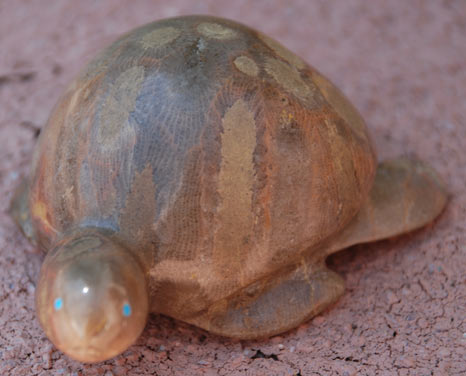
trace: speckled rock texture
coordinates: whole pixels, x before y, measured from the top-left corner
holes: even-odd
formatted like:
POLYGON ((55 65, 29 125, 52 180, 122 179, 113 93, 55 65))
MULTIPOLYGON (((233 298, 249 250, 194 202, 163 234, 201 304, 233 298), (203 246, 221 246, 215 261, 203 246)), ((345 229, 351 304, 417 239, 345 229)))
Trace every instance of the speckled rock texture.
POLYGON ((0 375, 346 375, 466 375, 466 2, 462 0, 423 0, 254 1, 184 0, 156 1, 23 1, 5 0, 0 3, 0 375), (268 340, 240 342, 218 337, 166 317, 152 316, 143 336, 121 356, 101 364, 85 365, 71 360, 55 349, 45 337, 35 317, 34 308, 35 284, 43 255, 34 250, 21 235, 6 212, 14 190, 27 171, 36 137, 62 90, 90 57, 120 34, 136 26, 159 18, 194 13, 211 14, 235 19, 266 32, 306 59, 330 78, 348 95, 367 121, 381 159, 403 154, 415 155, 431 163, 443 177, 452 196, 447 209, 433 225, 400 238, 351 248, 334 255, 328 265, 346 279, 347 292, 336 305, 311 321, 290 332, 268 340))

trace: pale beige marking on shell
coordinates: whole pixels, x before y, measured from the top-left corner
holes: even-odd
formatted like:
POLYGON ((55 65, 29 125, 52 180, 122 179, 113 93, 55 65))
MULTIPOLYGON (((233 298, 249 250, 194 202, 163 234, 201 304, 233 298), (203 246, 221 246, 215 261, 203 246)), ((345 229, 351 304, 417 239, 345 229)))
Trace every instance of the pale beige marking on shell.
POLYGON ((161 47, 169 43, 178 38, 181 33, 180 30, 173 27, 163 27, 165 28, 160 28, 152 31, 143 36, 140 42, 143 48, 147 49, 151 48, 156 49, 161 47))
POLYGON ((231 29, 221 25, 217 23, 208 22, 204 22, 199 24, 197 28, 198 32, 207 37, 222 40, 228 40, 237 37, 237 32, 231 29))
POLYGON ((73 79, 75 80, 71 81, 65 89, 65 93, 68 93, 73 92, 78 88, 80 84, 78 79, 73 79))
POLYGON ((298 97, 308 103, 312 93, 310 86, 302 79, 299 72, 284 62, 273 58, 266 58, 265 68, 266 72, 272 76, 284 89, 298 97))
POLYGON ((366 132, 365 122, 357 110, 348 100, 342 92, 326 78, 317 72, 312 72, 312 79, 319 89, 326 100, 356 134, 364 140, 368 139, 366 132))
POLYGON ((68 106, 66 110, 65 121, 69 119, 68 118, 74 114, 76 107, 76 106, 79 102, 79 101, 83 96, 83 89, 86 85, 73 85, 73 93, 70 99, 69 105, 68 106))
POLYGON ((246 74, 254 77, 258 75, 259 69, 256 63, 250 58, 246 56, 238 56, 234 61, 234 65, 235 65, 237 69, 246 74))
POLYGON ((100 116, 100 126, 97 133, 97 138, 102 148, 105 149, 112 148, 114 143, 119 139, 122 134, 127 132, 132 128, 127 123, 130 112, 134 110, 136 99, 142 86, 144 79, 144 67, 140 66, 133 66, 125 71, 116 79, 111 88, 102 109, 100 116))
POLYGON ((256 144, 256 126, 253 114, 242 99, 238 99, 227 111, 223 119, 223 131, 221 135, 221 164, 218 179, 218 193, 221 200, 217 210, 217 226, 214 238, 214 264, 218 265, 221 272, 235 272, 244 268, 243 264, 250 246, 250 241, 253 234, 254 216, 252 209, 252 199, 255 176, 253 157, 256 144))
POLYGON ((280 57, 287 61, 297 69, 304 69, 307 65, 305 61, 275 40, 260 32, 258 35, 260 39, 280 57))
MULTIPOLYGON (((332 155, 336 156, 346 151, 345 146, 345 141, 339 133, 336 125, 334 122, 324 118, 324 123, 325 123, 328 136, 330 147, 332 151, 332 155)), ((335 169, 337 169, 339 174, 343 171, 342 158, 333 158, 332 162, 335 169)))

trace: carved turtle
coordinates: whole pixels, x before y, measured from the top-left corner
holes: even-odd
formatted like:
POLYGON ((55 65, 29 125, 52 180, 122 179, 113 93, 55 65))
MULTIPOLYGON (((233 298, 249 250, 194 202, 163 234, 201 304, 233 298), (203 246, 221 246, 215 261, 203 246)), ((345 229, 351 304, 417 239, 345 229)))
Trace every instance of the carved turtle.
POLYGON ((327 255, 352 245, 389 237, 423 226, 433 220, 446 204, 446 191, 436 173, 423 162, 401 158, 378 164, 363 118, 341 92, 315 69, 269 37, 236 22, 207 16, 187 16, 158 21, 131 31, 102 51, 71 84, 55 107, 36 147, 29 182, 21 187, 13 202, 12 212, 26 235, 47 252, 41 271, 36 294, 37 315, 47 335, 58 348, 79 361, 94 362, 110 358, 125 350, 142 333, 149 311, 164 314, 224 336, 248 339, 270 336, 291 329, 325 309, 344 292, 344 280, 324 265, 327 255))

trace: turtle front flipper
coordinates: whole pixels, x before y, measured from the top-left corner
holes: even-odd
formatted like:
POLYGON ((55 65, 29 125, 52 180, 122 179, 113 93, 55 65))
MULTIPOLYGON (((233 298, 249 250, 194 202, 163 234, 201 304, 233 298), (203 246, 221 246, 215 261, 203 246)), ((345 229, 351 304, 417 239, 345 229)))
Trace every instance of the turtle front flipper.
POLYGON ((338 299, 344 292, 344 280, 334 272, 327 269, 323 262, 316 265, 303 264, 280 276, 274 275, 246 287, 235 294, 215 303, 199 315, 186 321, 216 334, 229 337, 243 339, 253 339, 267 337, 287 331, 297 326, 304 321, 316 315, 338 299))
POLYGON ((16 189, 9 208, 9 213, 12 217, 22 232, 31 243, 35 246, 37 246, 37 241, 33 226, 32 226, 29 209, 28 194, 29 196, 29 183, 27 179, 24 179, 16 189))
POLYGON ((417 229, 433 221, 442 211, 447 201, 448 196, 445 186, 434 170, 422 161, 401 157, 396 159, 383 162, 379 164, 376 173, 375 181, 368 199, 354 219, 337 237, 332 239, 330 245, 326 245, 329 254, 352 245, 374 241, 394 236, 417 229))

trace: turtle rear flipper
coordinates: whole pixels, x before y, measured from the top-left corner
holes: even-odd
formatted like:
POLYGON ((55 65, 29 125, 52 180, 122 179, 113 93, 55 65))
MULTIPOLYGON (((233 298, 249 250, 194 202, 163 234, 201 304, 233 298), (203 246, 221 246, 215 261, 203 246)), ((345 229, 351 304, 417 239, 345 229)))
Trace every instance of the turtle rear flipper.
MULTIPOLYGON (((286 331, 317 314, 338 299, 344 290, 344 282, 337 274, 327 269, 323 261, 316 264, 311 261, 294 267, 280 276, 274 275, 257 282, 214 304, 206 311, 187 321, 217 334, 244 339, 266 337, 286 331)), ((422 162, 403 158, 393 160, 381 163, 378 167, 374 184, 369 198, 361 210, 348 226, 334 238, 322 245, 323 256, 355 244, 368 242, 393 236, 419 228, 432 221, 443 209, 447 200, 447 194, 443 184, 432 169, 422 162)), ((308 256, 320 254, 314 250, 308 256)))
POLYGON ((281 276, 274 275, 269 278, 257 282, 243 289, 236 294, 213 304, 208 310, 197 316, 186 321, 219 335, 242 339, 252 339, 268 337, 292 329, 304 321, 316 315, 338 299, 344 292, 344 280, 334 272, 326 268, 323 262, 317 266, 304 264, 281 276))
POLYGON ((328 248, 328 254, 350 246, 356 244, 369 242, 391 237, 414 230, 423 226, 434 220, 442 211, 447 201, 448 196, 445 186, 434 170, 422 161, 401 157, 396 159, 383 162, 378 165, 375 180, 368 199, 356 216, 343 231, 330 241, 328 248))
POLYGON ((22 232, 31 243, 35 246, 37 246, 37 242, 33 227, 31 221, 30 216, 28 196, 29 194, 29 184, 27 179, 24 179, 16 189, 8 211, 11 216, 14 220, 22 232))

